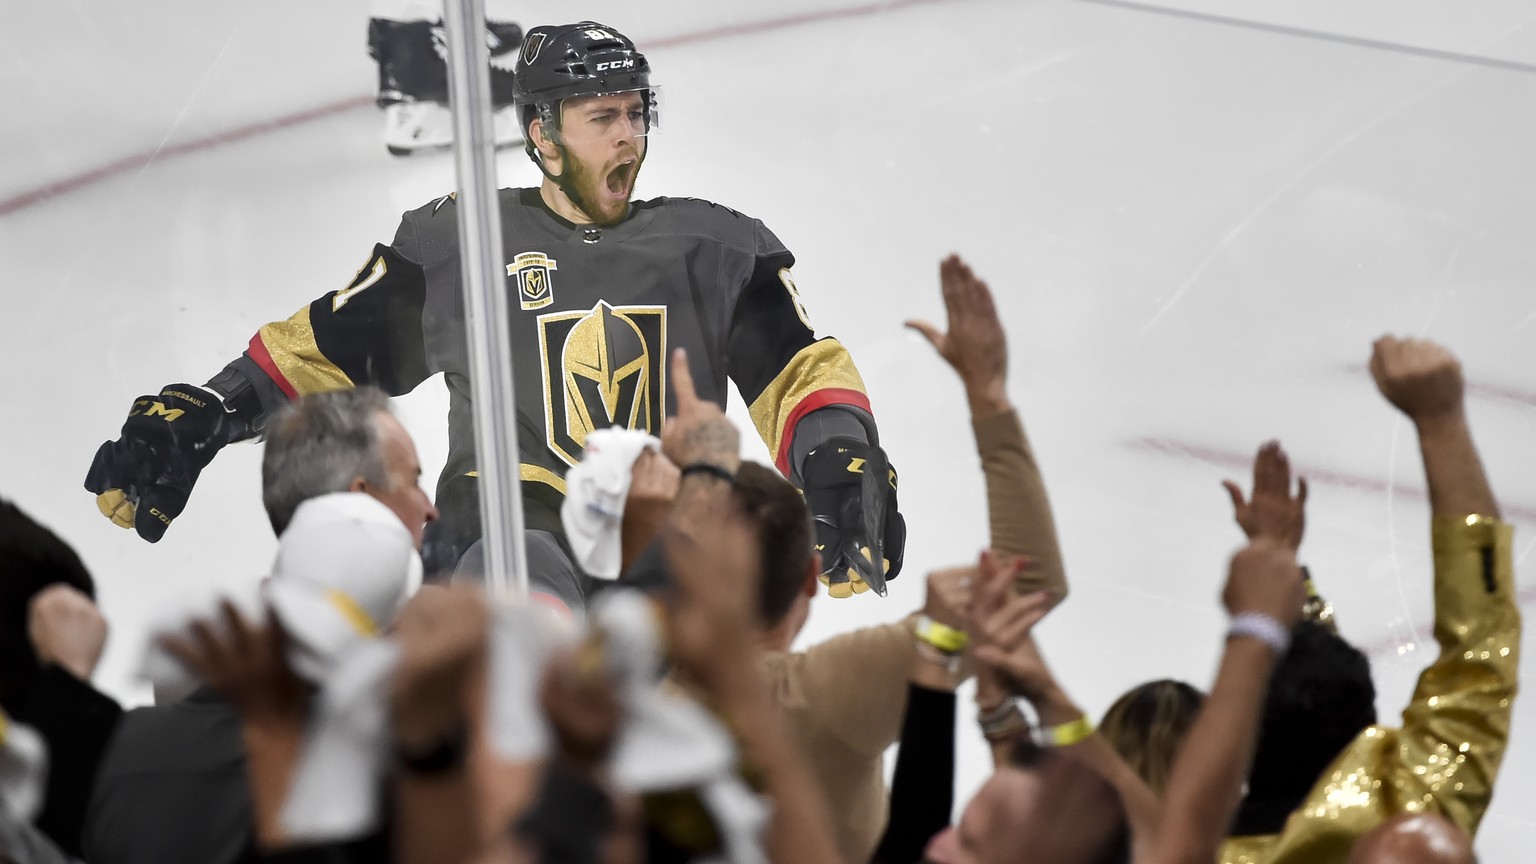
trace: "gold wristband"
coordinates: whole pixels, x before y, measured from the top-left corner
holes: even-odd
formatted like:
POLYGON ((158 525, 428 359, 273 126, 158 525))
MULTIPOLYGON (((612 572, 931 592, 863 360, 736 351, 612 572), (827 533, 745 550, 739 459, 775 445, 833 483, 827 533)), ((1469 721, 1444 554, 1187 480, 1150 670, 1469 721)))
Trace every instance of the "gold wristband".
POLYGON ((1055 726, 1037 729, 1037 743, 1045 747, 1066 747, 1079 743, 1092 735, 1095 730, 1094 724, 1085 713, 1074 720, 1055 726))
POLYGON ((920 615, 914 626, 914 636, 919 640, 947 654, 955 654, 964 650, 968 644, 968 638, 966 633, 938 622, 926 615, 920 615))

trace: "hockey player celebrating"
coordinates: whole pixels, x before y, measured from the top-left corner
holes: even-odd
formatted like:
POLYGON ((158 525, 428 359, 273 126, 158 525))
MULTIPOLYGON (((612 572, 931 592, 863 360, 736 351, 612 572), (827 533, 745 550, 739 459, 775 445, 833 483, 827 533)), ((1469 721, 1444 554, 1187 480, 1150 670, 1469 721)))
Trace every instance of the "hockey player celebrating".
MULTIPOLYGON (((583 22, 529 30, 516 63, 515 98, 529 155, 545 175, 540 188, 500 190, 506 287, 518 300, 511 325, 531 589, 572 609, 581 607, 591 580, 572 564, 559 519, 566 469, 578 461, 589 432, 613 425, 658 432, 671 397, 666 378, 668 352, 683 346, 700 396, 724 405, 726 378, 733 379, 779 469, 803 489, 813 515, 830 595, 844 596, 883 586, 900 571, 906 526, 896 509, 896 472, 864 467, 887 464, 874 439, 869 404, 859 373, 841 343, 815 335, 789 272, 795 258, 761 222, 710 202, 686 198, 630 199, 658 119, 647 59, 613 27, 583 22), (884 560, 870 561, 869 550, 884 548, 884 560)), ((429 573, 444 575, 479 537, 479 512, 455 200, 448 195, 404 215, 391 245, 378 244, 350 284, 259 330, 244 353, 201 388, 177 383, 137 400, 118 440, 101 445, 86 481, 104 515, 155 543, 183 509, 199 473, 225 444, 259 436, 275 410, 299 395, 369 383, 400 395, 441 371, 450 393, 449 454, 436 491, 442 518, 430 526, 423 552, 429 573)))

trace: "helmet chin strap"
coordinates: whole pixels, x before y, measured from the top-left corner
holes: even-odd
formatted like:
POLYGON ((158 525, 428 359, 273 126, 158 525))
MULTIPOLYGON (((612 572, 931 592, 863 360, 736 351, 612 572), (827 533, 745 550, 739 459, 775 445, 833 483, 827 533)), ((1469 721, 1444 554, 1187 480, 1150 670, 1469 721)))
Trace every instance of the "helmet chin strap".
MULTIPOLYGON (((535 145, 533 139, 531 123, 524 126, 525 137, 525 150, 531 161, 535 162, 544 176, 554 182, 577 209, 591 219, 592 215, 586 208, 574 182, 568 179, 568 169, 557 175, 550 172, 535 145)), ((571 160, 570 154, 560 138, 556 117, 559 111, 560 102, 556 102, 551 106, 539 105, 538 118, 542 121, 541 132, 556 148, 563 165, 568 166, 571 160)))
MULTIPOLYGON (((569 171, 564 169, 560 175, 555 175, 549 171, 542 158, 535 158, 534 160, 545 177, 555 182, 571 203, 591 220, 593 215, 586 209, 575 183, 568 178, 569 171)), ((563 164, 568 165, 570 160, 569 153, 563 144, 556 142, 555 145, 561 157, 563 164)))

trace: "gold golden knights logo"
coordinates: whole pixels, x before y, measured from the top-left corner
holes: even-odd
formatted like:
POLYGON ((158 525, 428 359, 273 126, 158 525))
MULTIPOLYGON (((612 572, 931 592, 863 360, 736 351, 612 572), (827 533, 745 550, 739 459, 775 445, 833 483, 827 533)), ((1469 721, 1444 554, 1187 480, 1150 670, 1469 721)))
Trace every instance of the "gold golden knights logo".
POLYGON ((542 362, 547 443, 551 450, 571 466, 579 461, 589 433, 615 425, 659 434, 664 408, 665 386, 666 307, 662 306, 612 306, 600 301, 592 310, 546 314, 537 318, 542 362))
POLYGON ((525 311, 543 308, 553 302, 551 272, 557 269, 556 261, 541 252, 525 252, 515 256, 514 261, 506 266, 506 274, 516 278, 521 309, 525 311))

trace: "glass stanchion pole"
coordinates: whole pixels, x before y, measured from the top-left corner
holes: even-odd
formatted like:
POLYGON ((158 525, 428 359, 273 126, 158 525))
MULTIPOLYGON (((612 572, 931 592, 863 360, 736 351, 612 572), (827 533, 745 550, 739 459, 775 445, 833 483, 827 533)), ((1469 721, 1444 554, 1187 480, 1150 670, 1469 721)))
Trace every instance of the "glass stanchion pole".
POLYGON ((484 5, 483 0, 445 0, 449 73, 458 187, 457 204, 465 314, 469 355, 487 587, 492 594, 526 598, 528 582, 516 431, 509 302, 502 275, 502 244, 484 5))

